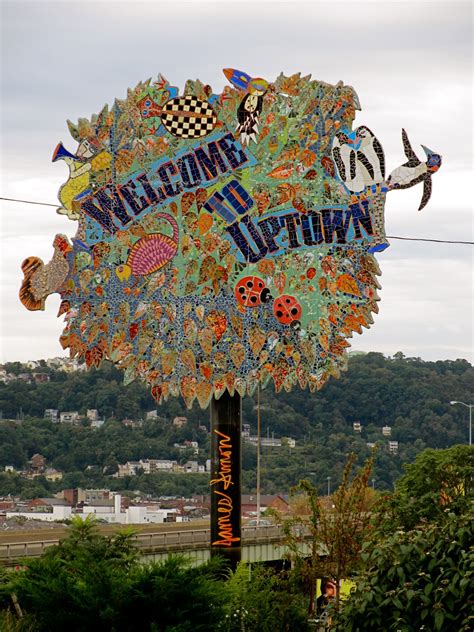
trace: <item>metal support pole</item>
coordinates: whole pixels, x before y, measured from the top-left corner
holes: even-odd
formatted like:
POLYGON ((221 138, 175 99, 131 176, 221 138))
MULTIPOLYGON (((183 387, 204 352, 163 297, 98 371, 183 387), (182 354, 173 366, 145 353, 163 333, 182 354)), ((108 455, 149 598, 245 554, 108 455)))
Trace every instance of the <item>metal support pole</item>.
POLYGON ((454 405, 459 404, 469 408, 469 446, 473 445, 472 444, 472 409, 474 406, 473 404, 468 404, 464 402, 456 400, 450 402, 451 405, 454 405))
POLYGON ((233 570, 241 559, 241 397, 236 393, 231 397, 227 391, 217 400, 213 398, 210 405, 211 417, 211 555, 223 555, 228 561, 233 570))
POLYGON ((472 444, 472 405, 469 405, 469 446, 473 445, 472 444))

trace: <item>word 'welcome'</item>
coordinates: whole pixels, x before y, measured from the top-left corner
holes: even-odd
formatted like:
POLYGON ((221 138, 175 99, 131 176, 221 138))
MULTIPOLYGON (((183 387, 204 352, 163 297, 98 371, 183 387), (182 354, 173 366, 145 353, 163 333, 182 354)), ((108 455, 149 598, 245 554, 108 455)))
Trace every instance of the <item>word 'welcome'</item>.
POLYGON ((191 191, 201 186, 209 186, 222 175, 251 164, 256 161, 248 156, 238 141, 230 133, 209 142, 204 146, 199 146, 173 160, 160 160, 153 164, 148 172, 142 172, 122 184, 108 184, 81 201, 81 208, 85 214, 92 218, 108 233, 113 234, 147 212, 170 201, 184 191, 191 191))

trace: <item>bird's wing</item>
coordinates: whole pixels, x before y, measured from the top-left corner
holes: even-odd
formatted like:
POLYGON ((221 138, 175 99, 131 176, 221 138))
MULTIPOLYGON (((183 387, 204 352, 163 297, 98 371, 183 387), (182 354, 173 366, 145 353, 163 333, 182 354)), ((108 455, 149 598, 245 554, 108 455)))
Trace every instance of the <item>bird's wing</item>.
POLYGON ((357 151, 357 158, 364 166, 372 179, 373 181, 374 177, 374 169, 373 167, 365 155, 361 151, 357 151))
POLYGON ((346 179, 345 167, 341 157, 341 153, 339 147, 335 146, 332 151, 334 160, 336 164, 339 175, 342 181, 345 181, 346 179))
POLYGON ((424 180, 423 193, 420 205, 418 210, 420 211, 425 207, 429 200, 431 195, 432 187, 431 177, 427 176, 424 180))
POLYGON ((356 176, 356 155, 355 151, 352 150, 350 153, 350 177, 352 181, 356 176))
POLYGON ((376 137, 374 137, 373 142, 373 147, 376 154, 379 159, 380 163, 380 168, 383 180, 384 178, 385 180, 385 161, 384 152, 381 144, 376 137))
POLYGON ((406 165, 412 167, 419 165, 420 161, 413 150, 407 135, 406 131, 402 128, 402 137, 404 149, 405 154, 408 160, 406 165))

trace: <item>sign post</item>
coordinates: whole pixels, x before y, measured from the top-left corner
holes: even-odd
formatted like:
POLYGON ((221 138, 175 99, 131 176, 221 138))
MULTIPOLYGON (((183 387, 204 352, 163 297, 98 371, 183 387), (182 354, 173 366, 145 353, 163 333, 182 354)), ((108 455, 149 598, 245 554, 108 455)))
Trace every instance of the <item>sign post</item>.
POLYGON ((225 392, 218 401, 214 397, 211 401, 211 489, 211 555, 221 555, 227 559, 233 570, 241 559, 241 396, 236 393, 232 396, 225 392))

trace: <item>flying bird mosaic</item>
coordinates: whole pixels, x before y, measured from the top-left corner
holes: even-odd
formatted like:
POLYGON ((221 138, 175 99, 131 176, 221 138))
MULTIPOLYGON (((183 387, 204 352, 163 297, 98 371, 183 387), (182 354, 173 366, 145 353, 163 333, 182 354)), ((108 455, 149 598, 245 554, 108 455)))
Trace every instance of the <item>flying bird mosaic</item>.
POLYGON ((67 123, 77 148, 59 142, 51 159, 66 162, 69 177, 59 190, 59 212, 78 224, 72 241, 62 234, 55 237, 53 259, 48 263, 31 256, 22 264, 23 280, 19 298, 28 310, 44 309, 47 296, 59 292, 66 325, 60 340, 63 348, 93 367, 108 358, 124 370, 125 384, 138 378, 147 381, 156 400, 181 395, 189 407, 196 398, 203 408, 226 390, 243 395, 272 380, 277 390, 295 387, 317 389, 346 366, 346 351, 352 334, 370 326, 377 309, 380 270, 374 254, 389 247, 384 230, 384 202, 389 191, 424 184, 420 209, 426 205, 431 193, 432 177, 441 165, 441 156, 423 146, 427 161, 419 160, 403 130, 402 139, 407 161, 386 175, 386 161, 380 140, 365 124, 353 128, 359 101, 353 88, 342 83, 332 85, 297 74, 271 80, 226 67, 227 84, 220 95, 198 80, 187 81, 182 93, 162 76, 140 83, 125 96, 89 119, 67 123))

